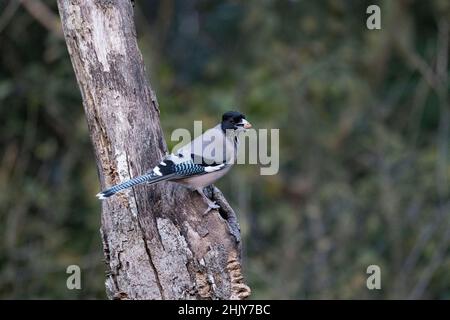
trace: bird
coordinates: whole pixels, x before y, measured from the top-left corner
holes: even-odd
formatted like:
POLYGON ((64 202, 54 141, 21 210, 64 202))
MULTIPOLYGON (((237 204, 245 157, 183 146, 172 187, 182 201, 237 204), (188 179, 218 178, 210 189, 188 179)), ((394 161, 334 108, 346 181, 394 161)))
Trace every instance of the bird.
POLYGON ((204 188, 212 184, 229 172, 232 166, 236 161, 240 134, 253 127, 246 119, 245 115, 237 111, 228 111, 223 114, 221 122, 214 127, 206 131, 201 135, 172 153, 164 156, 158 165, 148 172, 144 174, 113 186, 105 190, 100 192, 96 195, 98 199, 103 200, 108 198, 126 189, 145 183, 150 185, 164 181, 172 181, 183 185, 198 192, 208 206, 205 212, 205 214, 211 210, 220 208, 215 201, 210 200, 204 193, 204 188))

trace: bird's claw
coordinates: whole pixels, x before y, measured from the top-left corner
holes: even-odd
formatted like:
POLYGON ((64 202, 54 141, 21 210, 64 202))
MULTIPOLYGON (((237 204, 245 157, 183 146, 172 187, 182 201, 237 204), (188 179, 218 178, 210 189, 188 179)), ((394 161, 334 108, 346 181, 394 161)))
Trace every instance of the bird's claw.
POLYGON ((218 205, 213 201, 210 202, 212 203, 208 203, 208 207, 204 213, 206 215, 209 211, 218 209, 221 207, 218 205))

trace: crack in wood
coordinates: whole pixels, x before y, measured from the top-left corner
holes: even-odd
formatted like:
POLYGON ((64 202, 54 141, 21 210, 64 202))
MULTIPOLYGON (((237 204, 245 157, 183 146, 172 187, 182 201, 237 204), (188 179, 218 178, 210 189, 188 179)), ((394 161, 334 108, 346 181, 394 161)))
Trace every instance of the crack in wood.
POLYGON ((164 290, 159 277, 158 271, 152 259, 152 256, 146 240, 144 236, 142 239, 144 242, 145 249, 151 266, 154 272, 155 279, 162 298, 164 300, 166 299, 165 296, 164 290))

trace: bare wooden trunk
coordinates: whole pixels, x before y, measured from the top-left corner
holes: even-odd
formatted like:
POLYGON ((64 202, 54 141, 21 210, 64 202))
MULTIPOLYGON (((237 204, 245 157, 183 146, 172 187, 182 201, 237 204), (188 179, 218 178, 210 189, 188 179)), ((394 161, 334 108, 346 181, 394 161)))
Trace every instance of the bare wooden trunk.
MULTIPOLYGON (((101 232, 105 257, 108 270, 106 282, 107 296, 112 299, 243 299, 251 293, 243 281, 240 258, 240 237, 239 228, 235 214, 218 189, 210 188, 211 193, 221 206, 220 211, 212 211, 204 215, 206 207, 199 195, 177 184, 168 182, 150 186, 140 186, 102 202, 101 232)), ((82 0, 57 0, 68 49, 82 95, 88 125, 95 152, 101 185, 104 188, 144 173, 158 163, 167 149, 160 125, 158 103, 146 77, 144 64, 137 45, 132 5, 129 0, 88 1, 82 0)))

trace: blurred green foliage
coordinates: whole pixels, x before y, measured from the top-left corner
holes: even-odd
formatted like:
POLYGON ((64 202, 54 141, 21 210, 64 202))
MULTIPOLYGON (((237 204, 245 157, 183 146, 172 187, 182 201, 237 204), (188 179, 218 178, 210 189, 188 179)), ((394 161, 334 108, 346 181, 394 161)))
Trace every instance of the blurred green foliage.
MULTIPOLYGON (((218 184, 238 213, 243 235, 245 274, 255 298, 340 298, 376 299, 387 298, 450 298, 450 199, 448 43, 449 39, 450 3, 444 0, 348 1, 271 1, 154 0, 136 2, 135 11, 139 42, 151 81, 160 102, 162 123, 168 145, 171 131, 179 127, 192 128, 192 120, 204 120, 206 125, 214 125, 223 111, 237 109, 245 113, 255 128, 280 128, 280 173, 274 176, 260 176, 258 166, 239 166, 218 184), (380 265, 382 272, 382 291, 366 289, 366 267, 372 264, 380 265), (366 7, 374 3, 381 5, 382 29, 370 31, 366 27, 366 7)), ((94 195, 99 189, 95 164, 78 88, 63 39, 42 26, 29 11, 12 1, 0 0, 0 298, 104 298, 104 269, 100 237, 100 206, 94 195), (65 269, 72 263, 82 268, 82 290, 67 291, 65 269)), ((42 1, 56 15, 55 1, 42 1)))

